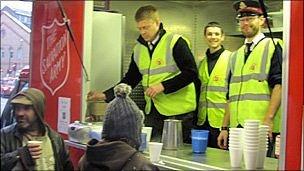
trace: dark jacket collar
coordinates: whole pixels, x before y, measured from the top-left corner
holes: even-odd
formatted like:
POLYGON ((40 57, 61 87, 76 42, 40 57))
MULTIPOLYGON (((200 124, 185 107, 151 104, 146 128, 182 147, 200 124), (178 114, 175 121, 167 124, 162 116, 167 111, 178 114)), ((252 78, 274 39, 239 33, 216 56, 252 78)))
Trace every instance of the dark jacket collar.
POLYGON ((86 155, 87 161, 88 162, 94 165, 99 165, 97 166, 108 168, 111 170, 120 170, 128 159, 137 151, 126 143, 121 141, 115 141, 109 142, 103 141, 99 141, 92 139, 94 140, 89 141, 87 147, 86 155))
MULTIPOLYGON (((17 127, 17 123, 15 123, 10 126, 8 126, 8 130, 12 130, 14 135, 15 136, 22 141, 23 140, 23 136, 22 131, 21 133, 17 127)), ((50 132, 50 129, 48 125, 46 124, 44 124, 44 129, 46 130, 42 130, 46 133, 47 132, 50 132)))
POLYGON ((219 57, 225 49, 222 44, 221 47, 221 48, 215 52, 211 54, 210 51, 209 47, 207 51, 206 50, 206 55, 209 60, 215 60, 219 58, 219 57))

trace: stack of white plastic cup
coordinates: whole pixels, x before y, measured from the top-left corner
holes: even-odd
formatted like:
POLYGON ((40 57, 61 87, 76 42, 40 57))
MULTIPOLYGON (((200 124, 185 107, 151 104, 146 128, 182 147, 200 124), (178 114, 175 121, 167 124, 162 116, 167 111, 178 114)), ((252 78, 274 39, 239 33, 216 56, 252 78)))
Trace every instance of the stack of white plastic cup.
POLYGON ((229 149, 230 159, 231 167, 234 168, 239 168, 241 167, 242 155, 242 135, 243 129, 241 128, 230 128, 229 131, 229 149))
POLYGON ((260 125, 259 130, 259 148, 257 164, 257 168, 264 168, 264 162, 267 154, 268 146, 268 136, 269 126, 265 125, 260 125))
POLYGON ((257 166, 257 162, 259 151, 259 127, 260 121, 258 120, 245 120, 244 130, 243 141, 243 146, 244 160, 246 169, 253 170, 255 170, 257 166))

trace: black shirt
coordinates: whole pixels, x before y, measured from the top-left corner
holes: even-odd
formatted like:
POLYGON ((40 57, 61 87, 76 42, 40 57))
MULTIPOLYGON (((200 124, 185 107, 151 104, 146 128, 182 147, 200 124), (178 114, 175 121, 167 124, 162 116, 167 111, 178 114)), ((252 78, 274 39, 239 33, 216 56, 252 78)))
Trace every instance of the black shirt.
POLYGON ((214 67, 217 62, 217 61, 224 50, 225 50, 223 46, 220 47, 222 48, 217 51, 211 54, 210 51, 210 50, 209 48, 206 52, 208 67, 208 71, 209 75, 210 75, 214 67))
MULTIPOLYGON (((193 82, 197 82, 198 78, 198 73, 194 57, 186 41, 181 37, 177 41, 173 48, 173 57, 175 61, 177 66, 181 72, 181 73, 172 78, 162 82, 162 84, 164 87, 164 93, 167 94, 175 92, 193 82)), ((132 54, 131 61, 127 72, 120 82, 121 83, 125 83, 129 85, 134 89, 142 79, 142 75, 139 71, 139 69, 136 64, 134 60, 134 54, 132 54)), ((166 32, 163 27, 161 23, 159 33, 160 37, 154 46, 152 50, 150 50, 150 57, 152 57, 153 52, 158 43, 161 38, 166 32)), ((111 101, 114 97, 113 87, 104 92, 107 98, 107 102, 111 101)), ((141 36, 136 40, 140 43, 145 46, 149 49, 148 44, 141 36)))

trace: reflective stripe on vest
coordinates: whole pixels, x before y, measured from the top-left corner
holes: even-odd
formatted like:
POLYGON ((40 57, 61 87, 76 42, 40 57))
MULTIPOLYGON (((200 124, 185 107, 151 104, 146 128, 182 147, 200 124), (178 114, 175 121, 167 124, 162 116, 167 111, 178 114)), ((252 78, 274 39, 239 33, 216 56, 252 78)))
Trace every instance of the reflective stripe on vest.
POLYGON ((201 92, 199 103, 198 125, 203 125, 207 117, 209 122, 212 127, 217 128, 221 128, 222 122, 224 116, 226 103, 226 95, 228 90, 228 86, 229 64, 229 58, 232 52, 225 50, 220 56, 209 77, 207 58, 204 58, 199 66, 199 77, 202 83, 201 92))
MULTIPOLYGON (((149 51, 147 47, 139 43, 135 46, 134 51, 134 60, 139 69, 139 70, 143 77, 142 84, 145 91, 149 86, 158 84, 164 81, 172 78, 181 73, 175 62, 173 56, 173 48, 175 44, 180 37, 179 35, 175 35, 170 33, 165 33, 161 38, 153 52, 152 57, 150 57, 149 51)), ((152 99, 145 95, 146 105, 145 112, 149 115, 151 108, 151 99, 159 113, 163 115, 170 116, 187 113, 195 110, 196 107, 194 82, 175 92, 169 94, 159 93, 156 97, 152 99)))
MULTIPOLYGON (((235 127, 239 124, 244 125, 244 120, 249 119, 259 119, 262 123, 268 108, 271 95, 271 90, 268 84, 268 77, 271 61, 275 47, 269 38, 265 38, 255 47, 249 56, 245 64, 244 63, 244 56, 245 46, 243 46, 236 52, 232 54, 230 63, 232 76, 230 82, 229 90, 230 126, 235 127)), ((274 119, 274 123, 273 132, 279 132, 280 126, 280 110, 279 108, 274 119)), ((280 43, 279 39, 275 41, 280 43)))

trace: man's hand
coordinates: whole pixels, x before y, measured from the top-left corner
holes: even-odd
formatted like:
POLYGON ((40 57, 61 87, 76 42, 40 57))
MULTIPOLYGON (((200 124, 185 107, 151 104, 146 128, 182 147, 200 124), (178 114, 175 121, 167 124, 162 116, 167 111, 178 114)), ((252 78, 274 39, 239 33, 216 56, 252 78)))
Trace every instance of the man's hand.
POLYGON ((28 144, 27 146, 31 155, 34 160, 39 159, 42 153, 42 150, 40 144, 28 144))
POLYGON ((164 91, 164 88, 162 84, 160 82, 159 84, 151 86, 150 87, 146 89, 145 94, 149 97, 153 98, 158 94, 164 91))
POLYGON ((273 126, 273 120, 271 118, 267 117, 265 117, 263 123, 265 125, 269 126, 268 136, 270 141, 272 142, 273 140, 272 134, 273 126))
POLYGON ((221 149, 227 149, 228 147, 227 141, 228 139, 228 131, 226 130, 222 130, 219 135, 217 139, 218 145, 221 149))
POLYGON ((93 101, 102 100, 106 100, 106 97, 104 93, 95 91, 90 91, 87 95, 87 101, 93 101))

